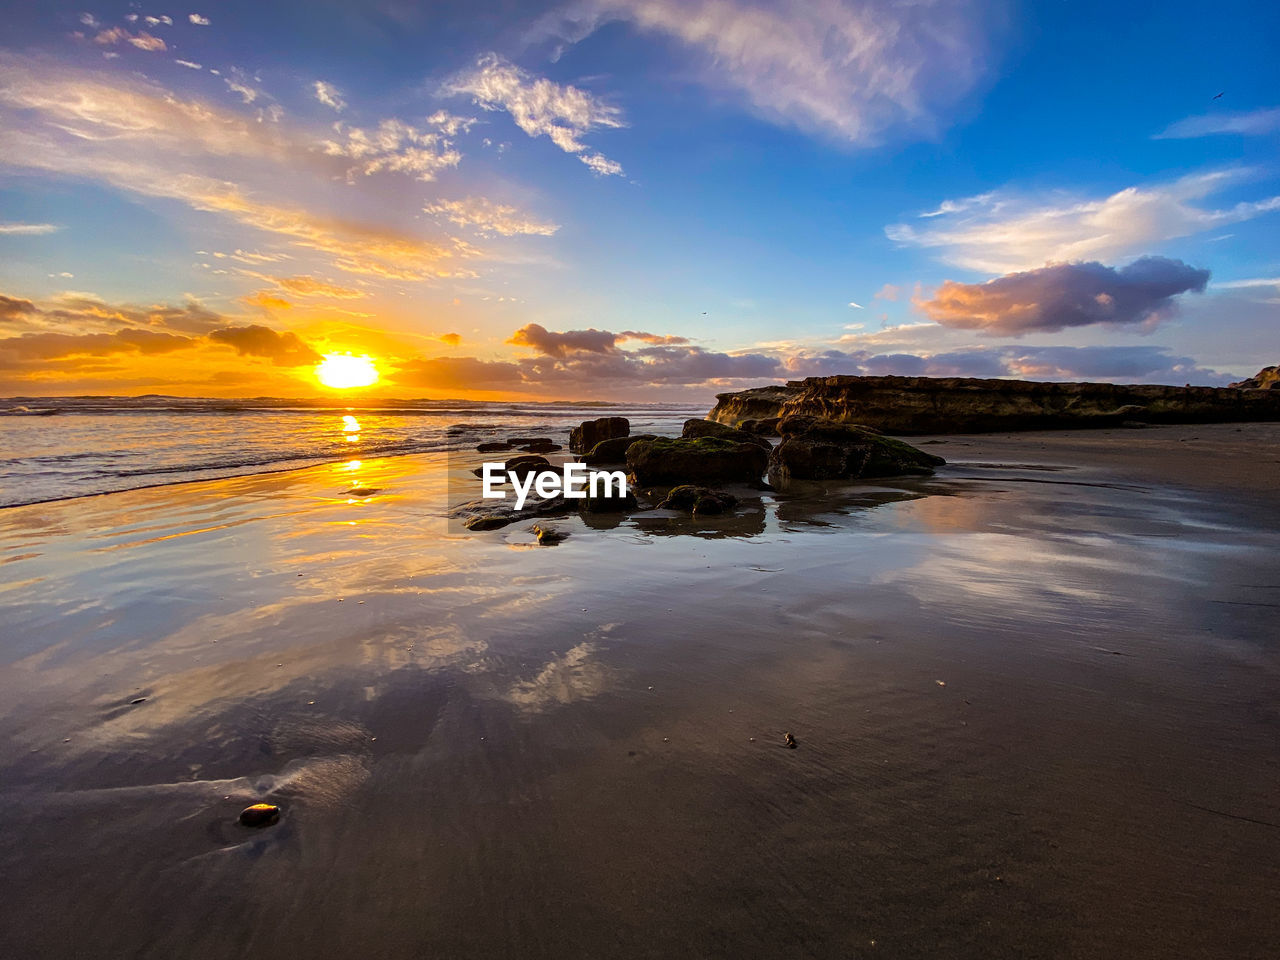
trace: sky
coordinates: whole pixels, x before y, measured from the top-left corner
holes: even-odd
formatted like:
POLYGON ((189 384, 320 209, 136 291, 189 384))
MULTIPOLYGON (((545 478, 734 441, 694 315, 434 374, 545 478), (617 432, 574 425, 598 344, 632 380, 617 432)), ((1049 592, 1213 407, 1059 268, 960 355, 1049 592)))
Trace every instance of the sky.
POLYGON ((669 0, 257 2, 0 4, 0 395, 312 396, 337 394, 316 372, 326 355, 368 357, 379 377, 361 396, 695 401, 754 385, 832 374, 889 374, 1224 385, 1280 360, 1280 9, 1273 3, 970 2, 966 0, 669 0))

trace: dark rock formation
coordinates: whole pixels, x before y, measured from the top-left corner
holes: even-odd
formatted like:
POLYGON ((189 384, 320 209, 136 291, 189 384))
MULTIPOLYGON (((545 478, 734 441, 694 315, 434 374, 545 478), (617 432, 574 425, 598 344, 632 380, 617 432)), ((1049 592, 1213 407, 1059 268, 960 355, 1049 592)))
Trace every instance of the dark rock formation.
POLYGON ((545 499, 529 498, 521 510, 516 510, 510 499, 500 501, 480 499, 459 504, 452 508, 451 517, 456 521, 460 520, 467 530, 482 531, 497 529, 518 521, 539 517, 562 515, 571 512, 578 501, 571 501, 561 496, 545 499))
POLYGON ((247 827, 260 828, 275 824, 280 819, 280 808, 276 805, 265 803, 255 803, 242 810, 238 818, 240 824, 247 827))
POLYGON ((733 508, 737 503, 737 498, 727 493, 712 490, 703 486, 686 484, 672 488, 664 499, 656 506, 660 509, 670 509, 690 512, 695 516, 719 515, 733 508))
POLYGON ((629 419, 622 417, 607 417, 583 422, 577 427, 572 428, 570 432, 570 451, 576 453, 585 453, 591 450, 599 443, 604 440, 628 436, 630 429, 629 419))
POLYGON ((682 432, 682 437, 686 439, 694 439, 702 437, 713 437, 738 442, 747 442, 756 444, 767 450, 771 449, 772 444, 764 437, 711 420, 703 419, 690 419, 685 421, 682 432))
POLYGON ((738 442, 711 437, 692 439, 659 438, 635 443, 627 450, 626 463, 637 484, 644 486, 691 483, 713 484, 718 483, 758 483, 767 465, 768 455, 766 450, 754 443, 738 442))
POLYGON ((613 514, 636 510, 639 506, 635 497, 630 491, 624 497, 592 496, 588 487, 588 495, 584 498, 577 500, 579 512, 585 514, 613 514))
POLYGON ((796 416, 783 419, 779 428, 783 440, 772 452, 769 459, 769 481, 781 485, 792 479, 822 480, 867 478, 929 473, 945 461, 905 443, 860 426, 807 416, 796 416))
POLYGON ((519 449, 525 452, 540 454, 562 451, 562 445, 557 444, 548 438, 537 438, 525 444, 521 445, 519 449))
POLYGON ((655 435, 645 435, 623 436, 601 441, 593 446, 582 458, 585 463, 592 466, 624 463, 627 449, 635 442, 642 440, 649 440, 656 439, 655 435))
POLYGON ((1280 393, 1280 366, 1273 366, 1265 367, 1251 378, 1231 384, 1230 388, 1245 389, 1253 389, 1274 390, 1280 393))
POLYGON ((507 472, 513 474, 522 479, 524 475, 531 472, 537 473, 550 468, 550 463, 544 456, 529 455, 510 458, 505 461, 505 468, 507 472))
POLYGON ((1254 389, 1084 383, 1054 383, 1014 380, 958 378, 832 376, 720 395, 710 418, 733 426, 747 419, 808 415, 876 428, 894 435, 1117 426, 1126 419, 1151 423, 1187 423, 1280 420, 1280 389, 1254 389))
POLYGON ((747 419, 738 424, 738 428, 746 432, 762 436, 778 436, 779 416, 762 419, 747 419))
POLYGON ((490 452, 508 451, 512 449, 512 444, 504 441, 494 441, 479 444, 476 448, 477 452, 485 453, 490 452))

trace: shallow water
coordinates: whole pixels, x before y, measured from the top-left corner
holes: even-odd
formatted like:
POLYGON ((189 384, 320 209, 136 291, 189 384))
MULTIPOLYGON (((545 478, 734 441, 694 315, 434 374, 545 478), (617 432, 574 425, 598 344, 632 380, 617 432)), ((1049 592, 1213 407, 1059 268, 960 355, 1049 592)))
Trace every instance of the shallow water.
POLYGON ((696 521, 652 513, 595 531, 567 518, 561 546, 537 548, 524 523, 475 537, 447 534, 442 455, 406 456, 0 511, 3 642, 0 687, 1 874, 7 887, 0 950, 5 956, 550 957, 925 957, 1270 956, 1280 930, 1272 905, 1280 888, 1280 666, 1274 629, 1280 540, 1274 527, 1189 490, 1026 457, 992 462, 959 445, 938 448, 954 462, 931 479, 852 486, 808 485, 758 496, 737 517, 696 521), (240 808, 259 799, 284 807, 279 826, 252 832, 234 823, 240 808), (352 497, 352 480, 379 493, 352 497))

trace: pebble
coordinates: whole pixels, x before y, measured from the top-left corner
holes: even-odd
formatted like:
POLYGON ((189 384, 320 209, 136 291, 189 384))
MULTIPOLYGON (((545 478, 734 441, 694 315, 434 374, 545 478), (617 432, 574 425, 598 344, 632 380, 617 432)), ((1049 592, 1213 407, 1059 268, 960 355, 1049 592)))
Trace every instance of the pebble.
POLYGON ((785 733, 784 742, 786 746, 791 749, 795 749, 798 745, 796 740, 792 733, 789 732, 785 733))
POLYGON ((273 825, 278 821, 280 814, 280 808, 275 805, 264 803, 256 803, 244 809, 239 816, 239 823, 244 826, 258 828, 273 825))

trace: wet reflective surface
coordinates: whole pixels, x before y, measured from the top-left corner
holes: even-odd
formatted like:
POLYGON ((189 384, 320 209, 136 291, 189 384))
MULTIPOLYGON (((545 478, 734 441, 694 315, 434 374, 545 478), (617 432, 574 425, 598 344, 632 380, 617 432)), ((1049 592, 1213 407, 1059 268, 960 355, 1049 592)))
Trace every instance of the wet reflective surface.
POLYGON ((665 512, 551 522, 570 536, 555 548, 537 547, 528 522, 468 537, 448 533, 443 457, 366 458, 299 471, 1 511, 0 782, 4 955, 65 957, 280 957, 919 956, 926 957, 1269 956, 1280 930, 1272 905, 1280 888, 1280 665, 1274 622, 1280 591, 1278 511, 1170 482, 1040 454, 994 456, 970 441, 933 449, 954 461, 932 478, 757 492, 733 516, 697 519, 665 512), (237 825, 239 810, 258 800, 281 805, 281 822, 258 831, 237 825))

